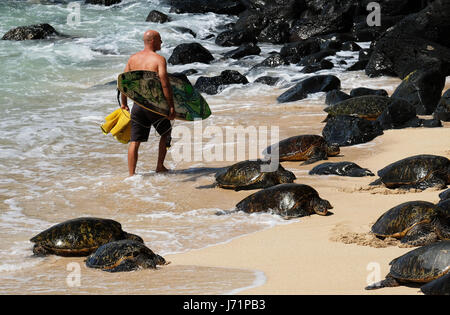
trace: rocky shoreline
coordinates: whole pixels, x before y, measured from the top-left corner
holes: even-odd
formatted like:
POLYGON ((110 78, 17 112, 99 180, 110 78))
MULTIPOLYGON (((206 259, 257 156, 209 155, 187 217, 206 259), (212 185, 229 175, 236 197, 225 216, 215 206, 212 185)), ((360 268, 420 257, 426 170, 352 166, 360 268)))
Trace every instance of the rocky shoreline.
MULTIPOLYGON (((324 129, 324 135, 343 145, 353 145, 370 141, 388 128, 421 127, 442 127, 440 120, 450 121, 450 106, 448 100, 448 91, 442 96, 445 80, 450 73, 450 41, 446 33, 450 26, 450 2, 441 0, 427 1, 386 0, 378 2, 381 8, 380 25, 369 27, 367 6, 369 1, 339 0, 330 1, 314 0, 233 0, 221 1, 191 0, 187 1, 166 0, 171 7, 170 14, 190 13, 201 14, 210 12, 237 16, 237 22, 223 26, 220 33, 212 35, 216 45, 231 48, 222 58, 240 59, 246 56, 257 55, 262 51, 257 44, 267 43, 283 45, 279 52, 275 51, 264 61, 249 68, 248 73, 264 67, 275 68, 285 65, 303 66, 302 73, 311 73, 335 67, 327 58, 341 51, 359 51, 359 59, 357 63, 347 68, 347 71, 363 70, 370 78, 384 75, 397 77, 403 80, 391 96, 391 104, 378 115, 382 120, 369 121, 355 109, 329 119, 324 129), (371 41, 370 48, 362 49, 356 42, 371 41), (433 119, 423 120, 416 115, 433 115, 433 119), (343 127, 347 134, 342 133, 343 127)), ((362 87, 357 94, 347 95, 342 92, 339 79, 329 75, 316 75, 297 82, 291 82, 293 86, 278 97, 278 103, 298 101, 313 93, 327 92, 327 105, 334 106, 351 98, 370 95, 374 92, 362 87)), ((171 65, 188 64, 198 62, 208 64, 215 62, 213 55, 198 42, 180 43, 173 51, 168 61, 171 65)), ((194 86, 200 91, 210 95, 218 94, 224 86, 250 83, 245 74, 225 69, 219 76, 210 77, 200 76, 194 86)), ((24 40, 64 37, 47 23, 13 28, 3 36, 2 40, 24 40)), ((151 10, 146 21, 157 23, 165 23, 171 20, 170 16, 156 10, 151 10)), ((116 4, 120 5, 121 1, 89 1, 85 4, 111 5, 116 4)), ((273 85, 279 78, 275 77, 267 78, 262 77, 255 81, 273 85)), ((179 31, 192 33, 195 38, 195 33, 187 28, 179 31)), ((358 103, 358 98, 354 106, 361 108, 365 104, 358 103)), ((194 68, 183 74, 196 73, 194 68)), ((372 96, 371 103, 380 99, 372 96)))

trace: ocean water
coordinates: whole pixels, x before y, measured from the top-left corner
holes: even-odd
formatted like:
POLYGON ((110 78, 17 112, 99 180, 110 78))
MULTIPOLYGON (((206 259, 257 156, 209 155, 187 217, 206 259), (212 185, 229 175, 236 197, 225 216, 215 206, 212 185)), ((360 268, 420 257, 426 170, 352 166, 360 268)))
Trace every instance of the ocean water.
MULTIPOLYGON (((251 151, 237 139, 225 137, 227 129, 253 126, 270 145, 275 139, 269 133, 276 127, 281 137, 305 133, 320 133, 323 126, 319 123, 324 117, 324 93, 318 93, 301 102, 277 105, 276 98, 296 81, 309 75, 300 73, 301 68, 293 65, 273 69, 265 68, 249 72, 250 67, 262 61, 282 46, 261 44, 262 54, 237 61, 223 58, 224 53, 235 48, 218 46, 206 36, 219 33, 220 26, 235 21, 236 17, 211 14, 170 14, 168 5, 164 1, 152 0, 145 1, 123 0, 121 4, 110 7, 83 5, 84 1, 8 1, 0 1, 0 35, 17 26, 48 23, 68 38, 34 41, 0 41, 0 71, 3 77, 0 96, 0 293, 160 293, 173 294, 210 293, 215 294, 232 293, 264 282, 264 275, 257 271, 177 266, 141 272, 159 281, 144 282, 138 272, 114 277, 84 268, 83 260, 53 257, 31 258, 31 237, 54 224, 77 217, 90 216, 110 218, 121 222, 125 231, 141 235, 150 248, 161 255, 177 253, 222 243, 240 236, 287 222, 272 214, 216 216, 217 211, 232 209, 237 202, 251 193, 201 188, 213 183, 215 171, 239 161, 238 157, 207 160, 202 152, 219 152, 243 146, 246 159, 251 151), (127 147, 101 132, 100 127, 107 115, 117 108, 116 87, 110 83, 122 72, 130 55, 142 49, 142 35, 146 29, 156 29, 161 33, 163 44, 160 54, 169 58, 174 48, 181 43, 198 42, 211 51, 216 60, 210 64, 169 65, 169 72, 178 72, 193 68, 199 72, 189 78, 193 84, 199 76, 214 76, 227 69, 236 70, 247 76, 251 84, 228 86, 216 96, 205 95, 214 115, 201 123, 175 121, 172 149, 167 154, 166 166, 174 171, 167 175, 155 174, 158 138, 153 129, 148 143, 141 146, 137 177, 127 178, 127 147), (68 266, 70 262, 79 263, 84 276, 81 288, 67 285, 68 266), (153 8, 170 15, 172 22, 161 24, 144 22, 148 14, 153 8), (282 80, 274 87, 251 83, 262 75, 280 76, 282 80), (72 12, 70 3, 80 4, 80 24, 67 23, 72 12), (197 37, 177 31, 176 26, 188 27, 196 33, 197 37), (180 148, 192 148, 186 159, 180 159, 180 148), (218 137, 206 132, 207 128, 224 131, 218 137), (205 136, 199 139, 193 136, 195 127, 205 136)), ((357 52, 341 52, 329 58, 337 67, 319 73, 338 75, 345 90, 361 86, 375 88, 390 87, 390 78, 368 79, 362 72, 350 73, 343 70, 357 61, 357 52), (340 65, 339 60, 346 60, 347 66, 340 65)), ((299 178, 307 176, 305 171, 293 170, 299 178)), ((359 43, 366 48, 368 43, 359 43)))

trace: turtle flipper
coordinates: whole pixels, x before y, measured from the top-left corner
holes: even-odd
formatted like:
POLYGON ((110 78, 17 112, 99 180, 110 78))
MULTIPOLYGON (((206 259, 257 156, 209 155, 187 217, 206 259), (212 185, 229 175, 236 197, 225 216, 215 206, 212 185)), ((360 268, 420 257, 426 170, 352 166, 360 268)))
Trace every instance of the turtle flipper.
POLYGON ((423 190, 433 187, 435 187, 439 189, 444 189, 446 186, 446 181, 443 179, 433 174, 428 178, 426 180, 420 181, 412 185, 411 184, 412 188, 423 190))
POLYGON ((196 189, 210 189, 218 187, 221 187, 216 183, 208 185, 204 185, 196 187, 196 189))
POLYGON ((307 160, 300 165, 306 165, 314 163, 321 160, 327 160, 328 158, 327 150, 322 147, 314 147, 310 155, 309 155, 307 160))
POLYGON ((348 170, 347 175, 353 177, 358 177, 371 176, 375 176, 369 169, 363 168, 359 168, 353 167, 348 170))
POLYGON ((383 184, 382 180, 380 179, 382 178, 378 178, 378 179, 370 183, 369 186, 379 186, 383 184))
POLYGON ((437 234, 433 230, 429 223, 422 224, 418 224, 408 231, 408 233, 401 239, 401 243, 406 244, 412 246, 424 246, 436 242, 438 238, 437 234))
POLYGON ((124 272, 133 271, 139 269, 140 265, 135 258, 128 258, 124 259, 117 265, 112 268, 102 268, 103 271, 112 272, 110 273, 119 272, 124 272))
POLYGON ((438 218, 432 222, 433 227, 435 232, 437 236, 440 240, 450 240, 450 227, 449 223, 446 222, 446 219, 440 218, 438 218))
POLYGON ((386 277, 386 279, 376 283, 370 285, 366 287, 365 286, 365 290, 373 290, 382 288, 387 287, 395 287, 400 285, 400 284, 395 278, 388 274, 386 277))
POLYGON ((33 252, 34 256, 39 257, 43 257, 51 254, 51 252, 43 246, 39 244, 35 244, 33 248, 33 252))
POLYGON ((236 209, 234 210, 222 210, 215 212, 215 215, 219 216, 224 215, 228 215, 239 212, 241 210, 236 209))

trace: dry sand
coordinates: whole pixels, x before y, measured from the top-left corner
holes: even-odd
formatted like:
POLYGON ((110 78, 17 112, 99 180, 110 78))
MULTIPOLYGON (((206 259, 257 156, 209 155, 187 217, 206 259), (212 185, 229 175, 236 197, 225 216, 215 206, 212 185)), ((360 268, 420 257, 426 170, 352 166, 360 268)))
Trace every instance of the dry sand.
MULTIPOLYGON (((325 217, 315 215, 294 220, 292 224, 279 226, 235 239, 227 243, 166 257, 175 265, 189 265, 246 269, 262 271, 268 279, 263 285, 243 291, 242 294, 420 294, 418 287, 405 287, 387 288, 365 292, 364 288, 378 276, 382 280, 389 270, 389 262, 394 258, 411 250, 411 248, 399 247, 396 241, 380 242, 367 234, 371 226, 382 213, 403 202, 415 200, 438 201, 438 190, 428 189, 422 192, 414 191, 403 192, 381 188, 370 189, 368 184, 378 177, 349 178, 334 176, 302 176, 295 182, 308 184, 316 188, 322 198, 329 200, 333 206, 333 214, 325 217), (347 244, 354 242, 359 244, 347 244)), ((375 173, 388 164, 409 156, 420 154, 432 154, 450 157, 450 123, 445 123, 443 128, 411 128, 399 130, 389 130, 374 140, 375 145, 362 154, 351 147, 341 149, 341 156, 330 161, 353 161, 375 173)), ((299 166, 299 162, 283 163, 286 168, 296 171, 307 170, 312 166, 299 166)))

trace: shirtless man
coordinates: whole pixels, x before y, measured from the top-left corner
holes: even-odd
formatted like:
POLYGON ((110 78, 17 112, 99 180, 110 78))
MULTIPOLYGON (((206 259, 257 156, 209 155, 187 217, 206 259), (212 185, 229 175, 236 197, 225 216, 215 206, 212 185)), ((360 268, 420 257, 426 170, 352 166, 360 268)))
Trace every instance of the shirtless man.
MULTIPOLYGON (((126 66, 124 72, 139 70, 146 70, 158 73, 161 83, 164 95, 170 107, 169 114, 167 118, 147 110, 136 104, 132 107, 131 116, 132 122, 130 144, 128 150, 128 163, 129 175, 134 176, 138 158, 138 152, 140 143, 148 140, 151 124, 156 129, 160 136, 158 159, 157 163, 156 172, 166 172, 169 170, 163 165, 167 150, 166 144, 170 141, 171 125, 169 120, 173 120, 175 115, 172 90, 169 81, 167 70, 166 59, 155 52, 160 50, 162 41, 159 33, 153 30, 149 30, 144 33, 143 39, 144 43, 144 49, 130 57, 126 66)), ((127 97, 122 93, 121 98, 122 103, 121 108, 130 111, 127 102, 127 97)))

